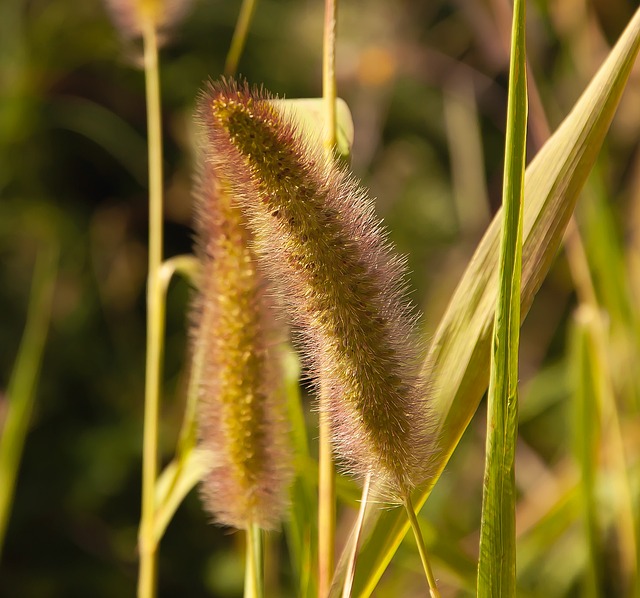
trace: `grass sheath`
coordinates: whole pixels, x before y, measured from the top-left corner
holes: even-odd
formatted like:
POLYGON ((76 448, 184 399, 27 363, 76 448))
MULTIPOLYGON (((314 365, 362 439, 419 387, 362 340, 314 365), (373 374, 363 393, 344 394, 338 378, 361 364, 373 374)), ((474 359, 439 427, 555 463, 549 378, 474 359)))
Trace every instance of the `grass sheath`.
POLYGON ((597 479, 598 452, 600 443, 600 420, 601 416, 598 396, 603 386, 602 377, 602 364, 598 362, 597 335, 593 333, 597 323, 598 314, 590 304, 582 304, 575 313, 572 334, 572 352, 574 383, 573 402, 573 443, 575 459, 580 469, 580 502, 583 527, 587 549, 587 561, 582 586, 582 595, 586 598, 594 598, 600 595, 602 588, 600 571, 601 567, 602 553, 598 536, 599 522, 596 491, 597 479))

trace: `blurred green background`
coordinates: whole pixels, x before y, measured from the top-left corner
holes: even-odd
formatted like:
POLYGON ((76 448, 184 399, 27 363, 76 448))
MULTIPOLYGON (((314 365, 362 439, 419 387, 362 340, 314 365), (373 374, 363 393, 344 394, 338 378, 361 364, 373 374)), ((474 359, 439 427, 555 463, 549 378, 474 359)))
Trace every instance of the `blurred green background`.
MULTIPOLYGON (((147 211, 144 83, 138 42, 121 38, 100 0, 1 0, 0 15, 0 426, 6 406, 4 396, 23 330, 36 255, 42 251, 61 251, 49 339, 0 566, 0 597, 133 596, 137 574, 136 541, 139 512, 144 365, 147 211)), ((510 4, 505 0, 344 0, 340 5, 337 60, 339 93, 351 108, 355 126, 353 169, 369 188, 399 250, 408 255, 414 300, 424 314, 424 333, 428 339, 501 197, 510 4)), ((565 491, 579 474, 572 455, 572 379, 568 337, 577 303, 565 255, 560 255, 524 326, 521 351, 522 409, 518 466, 521 584, 535 596, 580 596, 586 549, 565 491)), ((595 172, 579 206, 578 218, 597 295, 608 321, 614 391, 632 483, 633 505, 638 506, 639 407, 640 203, 640 70, 636 68, 595 172)), ((191 250, 192 108, 204 80, 220 76, 239 9, 237 0, 197 0, 162 50, 161 78, 165 143, 165 256, 191 250)), ((571 107, 636 8, 635 0, 531 0, 528 4, 528 50, 533 76, 552 130, 571 107)), ((259 0, 240 70, 248 79, 286 98, 320 96, 323 2, 319 0, 259 0)), ((474 575, 481 502, 485 422, 482 407, 424 510, 436 533, 429 542, 444 596, 470 595, 474 575)), ((161 544, 159 596, 241 596, 243 578, 241 537, 209 525, 194 491, 178 511, 161 544)), ((178 280, 169 291, 160 445, 167 461, 173 453, 184 407, 188 285, 178 280)), ((602 595, 623 595, 619 531, 615 524, 615 482, 602 497, 602 595)), ((422 595, 418 555, 408 543, 380 584, 379 595, 422 595)), ((283 572, 269 583, 283 596, 293 596, 285 544, 270 570, 283 572)), ((530 157, 545 139, 544 122, 532 99, 530 157)), ((607 453, 598 456, 607 481, 607 453)))

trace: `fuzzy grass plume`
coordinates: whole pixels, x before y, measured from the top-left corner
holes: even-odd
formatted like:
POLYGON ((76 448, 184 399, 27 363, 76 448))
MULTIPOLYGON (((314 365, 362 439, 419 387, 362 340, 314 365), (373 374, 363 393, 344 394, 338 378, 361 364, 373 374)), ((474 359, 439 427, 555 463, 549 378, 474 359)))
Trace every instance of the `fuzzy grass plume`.
POLYGON ((200 288, 195 301, 193 318, 194 374, 199 377, 199 420, 202 445, 215 453, 215 465, 202 482, 202 494, 206 508, 218 523, 244 529, 253 524, 268 530, 277 525, 284 510, 291 460, 287 450, 288 435, 277 390, 278 376, 273 334, 274 328, 265 299, 262 281, 248 245, 248 234, 242 223, 242 215, 234 205, 223 181, 218 180, 209 164, 202 165, 196 188, 196 218, 200 255, 203 269, 200 288))
POLYGON ((271 278, 277 283, 300 331, 314 379, 326 389, 327 401, 321 406, 330 419, 335 452, 349 471, 362 478, 372 473, 378 492, 387 499, 400 500, 427 474, 428 459, 433 449, 424 402, 428 389, 417 373, 419 358, 413 335, 414 320, 405 296, 404 261, 393 254, 367 193, 344 170, 326 161, 320 145, 308 143, 284 108, 275 105, 266 94, 243 85, 225 82, 210 86, 200 98, 199 113, 207 134, 208 159, 230 180, 254 238, 255 249, 271 278))

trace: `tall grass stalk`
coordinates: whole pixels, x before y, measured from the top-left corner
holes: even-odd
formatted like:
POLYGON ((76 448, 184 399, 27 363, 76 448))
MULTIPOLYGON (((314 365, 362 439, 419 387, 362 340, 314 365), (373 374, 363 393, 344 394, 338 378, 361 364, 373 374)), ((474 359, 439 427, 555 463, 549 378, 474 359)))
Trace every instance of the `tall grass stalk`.
POLYGON ((487 437, 478 575, 478 596, 482 598, 496 596, 507 598, 515 596, 516 580, 515 517, 516 492, 515 483, 515 447, 517 435, 518 397, 518 359, 521 295, 524 182, 526 148, 527 104, 525 28, 525 0, 516 0, 514 6, 511 46, 505 156, 505 171, 503 185, 503 217, 499 264, 499 288, 492 342, 488 405, 487 437))
MULTIPOLYGON (((323 404, 328 400, 326 387, 320 381, 319 456, 318 522, 318 595, 322 598, 328 595, 335 564, 335 539, 336 517, 335 472, 332 454, 330 424, 323 404)), ((324 119, 324 131, 323 142, 327 161, 333 161, 336 142, 336 113, 337 85, 335 71, 335 63, 337 15, 337 0, 325 0, 325 8, 323 34, 323 67, 322 76, 324 119)))
POLYGON ((149 243, 147 297, 147 331, 142 486, 142 511, 139 536, 140 563, 139 567, 138 598, 152 598, 155 594, 157 571, 157 544, 154 533, 155 505, 155 485, 158 474, 158 419, 160 395, 160 373, 163 350, 164 322, 164 309, 160 271, 162 264, 162 231, 163 209, 162 186, 162 148, 160 98, 158 58, 158 42, 156 24, 151 18, 145 18, 142 24, 146 94, 149 175, 149 243))
POLYGON ((246 534, 246 548, 245 581, 244 598, 264 598, 264 552, 263 531, 256 524, 251 524, 247 527, 246 534))

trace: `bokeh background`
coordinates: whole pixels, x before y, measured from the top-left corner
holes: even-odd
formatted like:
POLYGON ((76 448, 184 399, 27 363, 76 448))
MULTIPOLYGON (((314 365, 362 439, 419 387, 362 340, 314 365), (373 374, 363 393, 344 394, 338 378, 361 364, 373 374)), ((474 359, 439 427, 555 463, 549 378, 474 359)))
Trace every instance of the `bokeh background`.
MULTIPOLYGON (((36 255, 44 250, 60 254, 50 333, 0 567, 0 597, 131 597, 137 580, 136 539, 139 514, 144 367, 147 209, 144 81, 138 42, 121 37, 100 0, 2 0, 0 7, 0 392, 7 387, 24 327, 36 255)), ((338 33, 338 86, 354 118, 353 170, 368 186, 399 250, 408 255, 414 301, 423 314, 423 332, 428 339, 473 251, 501 199, 510 10, 507 0, 342 0, 338 33)), ((577 302, 570 270, 561 252, 533 307, 523 330, 521 436, 518 453, 519 527, 522 542, 520 582, 533 596, 581 596, 586 548, 575 513, 562 509, 565 489, 577 476, 572 451, 572 368, 568 339, 577 302)), ((636 508, 640 396, 638 320, 640 291, 640 71, 636 68, 596 169, 579 205, 578 219, 598 297, 610 323, 616 397, 636 508)), ((165 143, 165 256, 191 252, 192 109, 202 83, 221 74, 239 9, 239 0, 196 0, 162 51, 161 78, 165 143)), ((637 7, 635 0, 529 0, 528 5, 528 52, 539 102, 532 97, 529 154, 531 158, 546 138, 545 116, 552 131, 568 111, 637 7)), ((239 71, 250 81, 289 98, 321 95, 322 1, 318 0, 259 0, 239 71)), ((481 504, 485 422, 483 403, 425 510, 434 532, 429 541, 444 596, 472 595, 481 504)), ((159 596, 234 597, 243 593, 242 538, 209 524, 193 491, 176 514, 161 545, 159 596)), ((186 381, 188 285, 178 279, 169 290, 160 442, 165 460, 172 456, 181 423, 186 381)), ((379 586, 379 595, 420 596, 423 585, 417 553, 408 542, 379 586)), ((608 511, 602 526, 603 596, 622 595, 620 533, 608 511)), ((285 546, 275 535, 277 561, 271 566, 273 595, 293 596, 285 546)), ((604 490, 603 505, 616 505, 615 483, 610 497, 604 490)), ((600 458, 607 476, 606 445, 600 458)), ((0 426, 6 401, 0 393, 0 426)))

